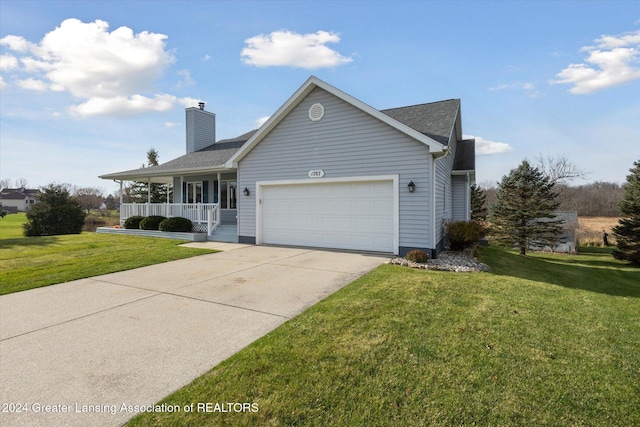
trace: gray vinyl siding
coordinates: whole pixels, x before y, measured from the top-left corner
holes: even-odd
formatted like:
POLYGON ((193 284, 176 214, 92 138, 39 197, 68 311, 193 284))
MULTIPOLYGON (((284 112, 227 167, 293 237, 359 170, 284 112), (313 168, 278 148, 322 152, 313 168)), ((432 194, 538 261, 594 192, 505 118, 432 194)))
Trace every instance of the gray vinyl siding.
POLYGON ((187 108, 185 112, 186 116, 186 152, 191 153, 202 149, 214 143, 215 143, 215 114, 195 108, 187 108))
POLYGON ((436 215, 436 243, 443 239, 445 232, 445 223, 452 219, 453 213, 452 190, 451 173, 457 145, 456 140, 450 140, 449 145, 452 151, 447 157, 436 160, 436 187, 435 191, 436 215))
MULTIPOLYGON (((185 176, 182 182, 201 182, 208 181, 207 187, 207 199, 210 203, 214 203, 214 184, 217 179, 217 175, 199 175, 195 176, 185 176)), ((182 203, 182 193, 183 189, 181 185, 181 181, 180 177, 173 177, 174 197, 174 203, 182 203)))
MULTIPOLYGON (((212 175, 202 175, 184 176, 182 182, 197 182, 201 181, 203 182, 208 181, 207 189, 208 199, 209 203, 214 203, 215 191, 215 187, 217 180, 217 173, 212 175)), ((182 191, 181 180, 179 176, 173 177, 174 203, 180 203, 182 200, 182 191)), ((237 180, 237 175, 234 171, 233 173, 221 173, 221 180, 232 181, 237 180)), ((233 222, 235 222, 235 210, 233 210, 233 222)))
POLYGON ((466 176, 453 176, 452 179, 453 217, 451 218, 455 221, 463 221, 467 220, 468 216, 468 207, 466 199, 467 198, 466 183, 466 176))
POLYGON ((304 99, 261 141, 238 163, 238 189, 248 188, 251 194, 248 198, 240 193, 239 200, 238 235, 246 237, 256 237, 256 181, 308 179, 308 170, 324 169, 325 178, 388 175, 399 175, 399 245, 403 247, 434 248, 434 243, 430 238, 429 230, 431 159, 428 147, 321 89, 317 87, 304 99), (313 122, 308 118, 308 110, 313 103, 322 103, 325 109, 325 115, 321 121, 313 122), (407 185, 411 180, 416 184, 415 193, 409 193, 407 185))

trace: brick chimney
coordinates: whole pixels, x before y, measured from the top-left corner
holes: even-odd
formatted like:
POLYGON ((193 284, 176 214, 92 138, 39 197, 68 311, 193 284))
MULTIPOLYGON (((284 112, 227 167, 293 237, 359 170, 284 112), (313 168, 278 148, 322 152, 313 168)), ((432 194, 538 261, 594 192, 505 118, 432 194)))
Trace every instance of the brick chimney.
POLYGON ((205 102, 199 102, 198 108, 194 107, 186 108, 186 152, 189 153, 200 150, 215 143, 215 114, 208 112, 204 110, 205 106, 205 102))

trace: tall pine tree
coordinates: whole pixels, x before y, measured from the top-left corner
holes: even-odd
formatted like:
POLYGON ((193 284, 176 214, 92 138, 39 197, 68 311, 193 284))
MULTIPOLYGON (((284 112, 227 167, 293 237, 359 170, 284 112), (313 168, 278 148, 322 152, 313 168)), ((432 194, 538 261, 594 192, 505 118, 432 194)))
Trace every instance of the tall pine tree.
POLYGON ((627 176, 627 182, 623 188, 623 197, 618 206, 621 213, 625 218, 620 219, 618 225, 612 229, 617 241, 617 249, 613 251, 613 256, 617 259, 628 261, 634 265, 640 266, 640 160, 633 163, 634 167, 630 169, 631 174, 627 176))
POLYGON ((526 251, 529 246, 557 246, 562 229, 562 221, 557 219, 555 213, 559 205, 558 197, 554 190, 554 183, 537 168, 533 167, 525 160, 516 169, 512 169, 508 175, 504 176, 498 185, 497 196, 497 201, 492 210, 491 221, 494 234, 498 241, 511 245, 517 245, 521 255, 526 255, 526 251))
POLYGON ((486 221, 488 211, 486 205, 486 195, 483 189, 478 186, 474 184, 470 187, 471 191, 471 220, 475 221, 482 222, 486 221))
MULTIPOLYGON (((127 189, 126 200, 130 203, 147 203, 149 196, 149 183, 143 181, 139 182, 135 182, 127 189)), ((167 192, 171 198, 171 190, 168 184, 151 183, 151 189, 150 194, 151 198, 150 203, 167 203, 167 192)), ((148 167, 158 166, 159 152, 153 148, 152 148, 147 151, 147 163, 142 165, 143 168, 148 167)))

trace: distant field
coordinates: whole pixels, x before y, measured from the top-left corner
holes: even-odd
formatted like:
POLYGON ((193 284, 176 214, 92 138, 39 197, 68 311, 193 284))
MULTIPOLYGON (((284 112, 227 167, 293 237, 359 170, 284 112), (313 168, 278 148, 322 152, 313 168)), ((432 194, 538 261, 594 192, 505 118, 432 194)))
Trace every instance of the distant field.
POLYGON ((614 217, 579 217, 579 228, 576 234, 580 246, 603 246, 603 242, 602 233, 604 229, 609 235, 609 243, 614 246, 617 242, 612 234, 612 228, 618 224, 618 218, 614 217))

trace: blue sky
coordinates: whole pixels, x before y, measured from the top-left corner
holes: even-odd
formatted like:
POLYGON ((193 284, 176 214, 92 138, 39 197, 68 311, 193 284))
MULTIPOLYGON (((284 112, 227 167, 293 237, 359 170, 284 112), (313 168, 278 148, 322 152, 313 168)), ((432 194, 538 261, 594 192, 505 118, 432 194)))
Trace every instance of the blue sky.
POLYGON ((623 182, 634 160, 640 160, 640 2, 636 1, 492 1, 80 1, 0 1, 0 179, 26 179, 31 188, 54 182, 116 190, 117 184, 99 179, 97 175, 140 167, 145 161, 148 148, 159 150, 161 164, 185 152, 184 108, 205 100, 207 110, 217 114, 217 139, 233 137, 255 128, 281 105, 312 74, 379 110, 454 98, 461 98, 464 135, 477 137, 477 183, 497 181, 526 158, 566 156, 579 168, 589 172, 588 179, 573 184, 597 181, 623 182))

